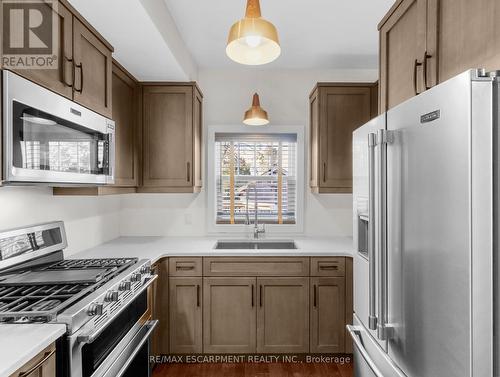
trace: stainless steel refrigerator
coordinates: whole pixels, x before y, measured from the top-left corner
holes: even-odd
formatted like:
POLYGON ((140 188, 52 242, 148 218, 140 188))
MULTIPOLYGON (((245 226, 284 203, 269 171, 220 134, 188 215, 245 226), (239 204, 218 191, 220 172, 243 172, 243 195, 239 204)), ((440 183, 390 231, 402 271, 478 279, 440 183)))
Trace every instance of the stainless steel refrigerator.
POLYGON ((401 104, 356 130, 353 135, 354 215, 354 324, 347 327, 354 341, 355 377, 484 377, 499 376, 498 309, 498 249, 500 226, 498 219, 500 184, 499 144, 500 78, 480 70, 469 70, 401 104))

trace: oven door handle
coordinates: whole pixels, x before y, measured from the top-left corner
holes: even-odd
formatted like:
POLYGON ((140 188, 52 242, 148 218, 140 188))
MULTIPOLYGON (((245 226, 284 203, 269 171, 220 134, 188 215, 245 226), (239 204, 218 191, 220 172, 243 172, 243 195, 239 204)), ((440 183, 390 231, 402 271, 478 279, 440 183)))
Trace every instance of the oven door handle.
POLYGON ((91 377, 121 377, 127 370, 127 369, 137 354, 148 340, 158 324, 159 320, 152 320, 146 322, 136 334, 133 338, 122 350, 116 357, 114 361, 108 369, 102 373, 94 374, 91 377))
MULTIPOLYGON (((109 317, 105 324, 92 333, 86 333, 82 334, 77 337, 78 342, 82 343, 86 343, 88 344, 93 342, 107 327, 113 320, 116 317, 129 306, 126 304, 120 307, 120 309, 113 313, 112 317, 109 317)), ((152 275, 147 282, 147 283, 142 286, 139 290, 135 292, 135 296, 131 297, 129 300, 130 303, 134 298, 138 296, 148 288, 158 277, 158 275, 152 275)))

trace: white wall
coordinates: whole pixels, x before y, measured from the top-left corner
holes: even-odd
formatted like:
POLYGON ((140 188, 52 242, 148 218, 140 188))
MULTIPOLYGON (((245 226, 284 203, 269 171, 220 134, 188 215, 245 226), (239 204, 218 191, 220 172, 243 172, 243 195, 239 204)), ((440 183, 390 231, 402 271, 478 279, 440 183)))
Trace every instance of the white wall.
POLYGON ((2 230, 44 222, 59 220, 64 220, 69 244, 66 251, 68 255, 94 246, 119 236, 120 197, 72 197, 52 196, 52 189, 47 187, 0 187, 0 229, 2 230))
MULTIPOLYGON (((262 107, 269 113, 271 125, 304 125, 308 136, 309 111, 308 104, 309 94, 317 81, 374 82, 378 74, 376 70, 269 70, 256 67, 242 67, 231 70, 227 69, 200 69, 198 75, 198 82, 204 94, 204 126, 241 124, 243 113, 250 106, 252 94, 256 91, 260 94, 262 107)), ((206 190, 199 194, 144 194, 128 195, 122 198, 122 211, 120 230, 123 235, 164 235, 173 236, 206 235, 206 190)), ((304 230, 307 235, 328 236, 343 236, 352 234, 352 199, 350 194, 329 194, 313 195, 306 187, 306 198, 304 230)))

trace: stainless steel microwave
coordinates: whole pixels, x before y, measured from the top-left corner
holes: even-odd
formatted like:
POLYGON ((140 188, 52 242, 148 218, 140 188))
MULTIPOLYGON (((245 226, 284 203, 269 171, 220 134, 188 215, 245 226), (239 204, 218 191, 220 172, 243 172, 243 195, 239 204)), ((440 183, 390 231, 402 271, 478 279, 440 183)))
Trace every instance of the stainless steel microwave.
POLYGON ((78 104, 17 75, 5 69, 2 73, 3 121, 3 160, 4 184, 40 184, 57 186, 72 185, 101 185, 114 183, 115 142, 115 125, 113 121, 78 104))

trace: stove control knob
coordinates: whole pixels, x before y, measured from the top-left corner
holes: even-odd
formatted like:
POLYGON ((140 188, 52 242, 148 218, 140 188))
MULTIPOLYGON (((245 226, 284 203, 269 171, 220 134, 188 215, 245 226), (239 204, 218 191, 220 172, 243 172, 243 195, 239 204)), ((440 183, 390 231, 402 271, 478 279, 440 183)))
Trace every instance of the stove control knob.
POLYGON ((108 291, 105 296, 105 299, 103 299, 107 302, 117 302, 119 298, 119 296, 118 291, 108 291))
POLYGON ((118 289, 121 291, 130 291, 131 289, 131 282, 129 281, 124 281, 120 283, 118 289))
POLYGON ((103 305, 100 303, 91 303, 87 310, 87 314, 90 316, 93 316, 102 315, 103 311, 103 305))
POLYGON ((151 266, 149 265, 145 265, 141 267, 140 272, 143 274, 150 274, 151 272, 151 266))
POLYGON ((141 274, 139 273, 134 273, 131 277, 131 279, 130 277, 131 282, 137 282, 141 281, 141 274))

